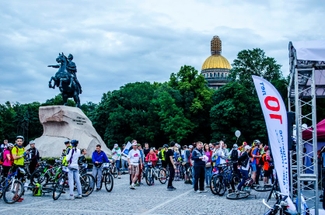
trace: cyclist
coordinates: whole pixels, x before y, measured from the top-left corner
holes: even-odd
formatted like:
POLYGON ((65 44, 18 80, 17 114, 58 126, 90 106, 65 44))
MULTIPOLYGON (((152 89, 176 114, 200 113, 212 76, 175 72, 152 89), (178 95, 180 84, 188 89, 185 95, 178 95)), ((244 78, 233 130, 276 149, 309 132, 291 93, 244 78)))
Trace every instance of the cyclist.
MULTIPOLYGON (((25 149, 23 146, 24 141, 24 137, 22 136, 17 136, 16 139, 16 145, 12 148, 11 153, 13 157, 14 161, 14 163, 12 171, 15 172, 19 167, 24 168, 24 158, 26 154, 25 149)), ((18 173, 18 180, 22 180, 24 176, 19 170, 18 173)), ((16 201, 20 202, 23 201, 23 198, 21 198, 16 201)), ((14 198, 19 198, 18 195, 15 195, 14 198)))
POLYGON ((31 174, 35 171, 40 155, 39 157, 39 152, 35 147, 35 141, 33 140, 31 141, 30 142, 30 149, 28 149, 30 162, 29 167, 30 174, 31 174))
POLYGON ((7 177, 9 171, 13 164, 13 157, 11 153, 11 151, 14 146, 12 143, 7 143, 4 149, 3 154, 3 159, 4 161, 2 165, 3 167, 2 175, 5 177, 7 177))
POLYGON ((158 154, 159 159, 161 159, 162 165, 162 166, 166 171, 167 164, 165 156, 166 151, 167 153, 168 148, 168 144, 164 144, 163 147, 158 154))
POLYGON ((135 183, 138 179, 139 175, 139 165, 142 165, 142 161, 140 152, 138 149, 136 140, 132 140, 132 149, 129 151, 128 156, 128 161, 129 167, 128 165, 131 182, 130 189, 135 189, 135 183))
POLYGON ((66 156, 69 152, 72 147, 69 140, 66 140, 64 143, 66 147, 65 150, 64 148, 61 156, 62 158, 62 164, 65 166, 67 166, 67 163, 66 156))
POLYGON ((100 186, 102 175, 102 165, 104 162, 109 163, 109 161, 106 154, 101 150, 101 145, 97 143, 95 151, 92 153, 92 157, 93 167, 92 174, 96 180, 96 191, 98 191, 100 190, 100 186))
POLYGON ((121 150, 116 142, 114 145, 114 148, 112 150, 112 159, 114 160, 116 168, 118 172, 118 179, 122 178, 121 177, 120 167, 121 159, 121 150))
POLYGON ((240 170, 242 178, 242 179, 238 186, 237 187, 237 191, 235 192, 239 192, 244 184, 245 184, 245 182, 248 178, 248 173, 250 165, 250 161, 249 156, 248 154, 251 148, 249 145, 246 145, 244 148, 244 152, 242 154, 238 159, 238 165, 240 165, 240 170))
POLYGON ((66 157, 67 159, 69 171, 68 173, 69 189, 69 193, 68 200, 72 200, 75 198, 74 195, 74 183, 76 183, 78 193, 79 194, 75 197, 81 199, 82 197, 82 191, 81 186, 79 173, 79 169, 78 160, 81 155, 81 153, 80 149, 77 148, 78 142, 78 140, 71 140, 72 149, 69 152, 66 157))
POLYGON ((155 152, 154 152, 153 148, 151 148, 145 159, 146 162, 152 162, 152 166, 155 167, 158 159, 155 152))
POLYGON ((251 176, 254 181, 254 183, 258 184, 259 174, 258 176, 259 161, 261 157, 260 152, 259 144, 260 146, 261 142, 258 140, 254 140, 253 144, 254 146, 251 151, 251 157, 252 155, 251 162, 252 172, 251 176))

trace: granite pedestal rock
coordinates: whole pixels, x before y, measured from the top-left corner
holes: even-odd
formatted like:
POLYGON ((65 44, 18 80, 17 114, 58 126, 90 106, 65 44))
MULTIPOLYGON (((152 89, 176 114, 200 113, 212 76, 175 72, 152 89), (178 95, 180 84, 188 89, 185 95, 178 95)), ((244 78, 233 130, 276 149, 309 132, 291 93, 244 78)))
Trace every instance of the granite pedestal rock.
POLYGON ((110 156, 111 152, 106 146, 104 142, 100 136, 99 136, 88 117, 83 113, 81 109, 75 107, 63 106, 43 106, 39 108, 39 118, 44 130, 43 135, 40 137, 35 139, 36 147, 39 150, 41 157, 60 157, 65 146, 64 142, 68 139, 75 139, 79 141, 78 148, 82 149, 84 147, 87 151, 87 156, 91 157, 93 151, 94 151, 97 144, 100 144, 103 151, 110 156))

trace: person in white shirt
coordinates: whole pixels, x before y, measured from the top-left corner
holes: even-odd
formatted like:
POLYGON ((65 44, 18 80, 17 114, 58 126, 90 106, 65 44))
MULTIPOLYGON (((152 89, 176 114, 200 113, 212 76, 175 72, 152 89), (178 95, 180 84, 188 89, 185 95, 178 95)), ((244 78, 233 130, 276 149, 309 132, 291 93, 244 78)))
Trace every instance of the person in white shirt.
POLYGON ((216 153, 218 157, 218 159, 220 159, 218 164, 222 164, 226 163, 226 162, 228 155, 228 151, 225 147, 225 145, 223 141, 220 141, 219 144, 219 148, 216 153))
POLYGON ((121 177, 120 167, 121 159, 121 150, 118 145, 117 142, 115 145, 114 143, 114 148, 112 150, 112 159, 114 160, 116 168, 118 172, 118 179, 122 178, 121 177))
POLYGON ((78 140, 71 140, 72 150, 70 150, 67 156, 68 167, 69 171, 68 173, 69 191, 69 195, 68 200, 73 200, 74 198, 74 183, 76 183, 77 187, 78 195, 75 197, 78 198, 82 198, 82 191, 81 186, 79 173, 79 169, 78 160, 81 155, 81 153, 80 149, 77 148, 78 142, 78 140))
POLYGON ((132 149, 129 151, 128 156, 128 165, 131 182, 130 190, 131 189, 135 189, 135 182, 137 181, 139 174, 139 165, 142 165, 141 155, 140 152, 137 147, 137 142, 136 140, 132 140, 132 149))

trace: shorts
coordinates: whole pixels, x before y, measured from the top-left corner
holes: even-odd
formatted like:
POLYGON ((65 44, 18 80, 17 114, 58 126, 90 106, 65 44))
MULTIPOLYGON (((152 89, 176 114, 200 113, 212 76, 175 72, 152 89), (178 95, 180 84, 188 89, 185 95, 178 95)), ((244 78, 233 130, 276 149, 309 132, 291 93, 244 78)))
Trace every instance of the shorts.
POLYGON ((273 171, 270 167, 268 170, 264 171, 264 177, 270 177, 272 175, 273 171))
POLYGON ((129 174, 132 175, 138 175, 139 173, 139 165, 132 165, 131 163, 129 170, 129 174))
POLYGON ((257 170, 257 165, 255 164, 251 164, 251 169, 252 167, 251 171, 253 172, 256 172, 257 170))

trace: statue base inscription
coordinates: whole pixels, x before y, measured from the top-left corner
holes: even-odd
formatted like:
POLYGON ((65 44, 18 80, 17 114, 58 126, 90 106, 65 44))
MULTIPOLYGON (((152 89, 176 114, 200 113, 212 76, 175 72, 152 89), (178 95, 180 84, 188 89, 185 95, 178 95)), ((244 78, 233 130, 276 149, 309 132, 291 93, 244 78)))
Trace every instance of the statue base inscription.
POLYGON ((65 146, 64 142, 68 139, 70 140, 75 139, 79 141, 78 148, 83 149, 84 147, 87 151, 87 157, 91 157, 93 151, 94 151, 97 144, 100 144, 103 151, 110 156, 111 152, 107 147, 101 137, 97 133, 88 117, 83 113, 81 109, 75 107, 61 106, 43 106, 39 108, 39 119, 43 126, 44 133, 41 137, 35 139, 36 147, 39 150, 41 157, 60 157, 65 146))

